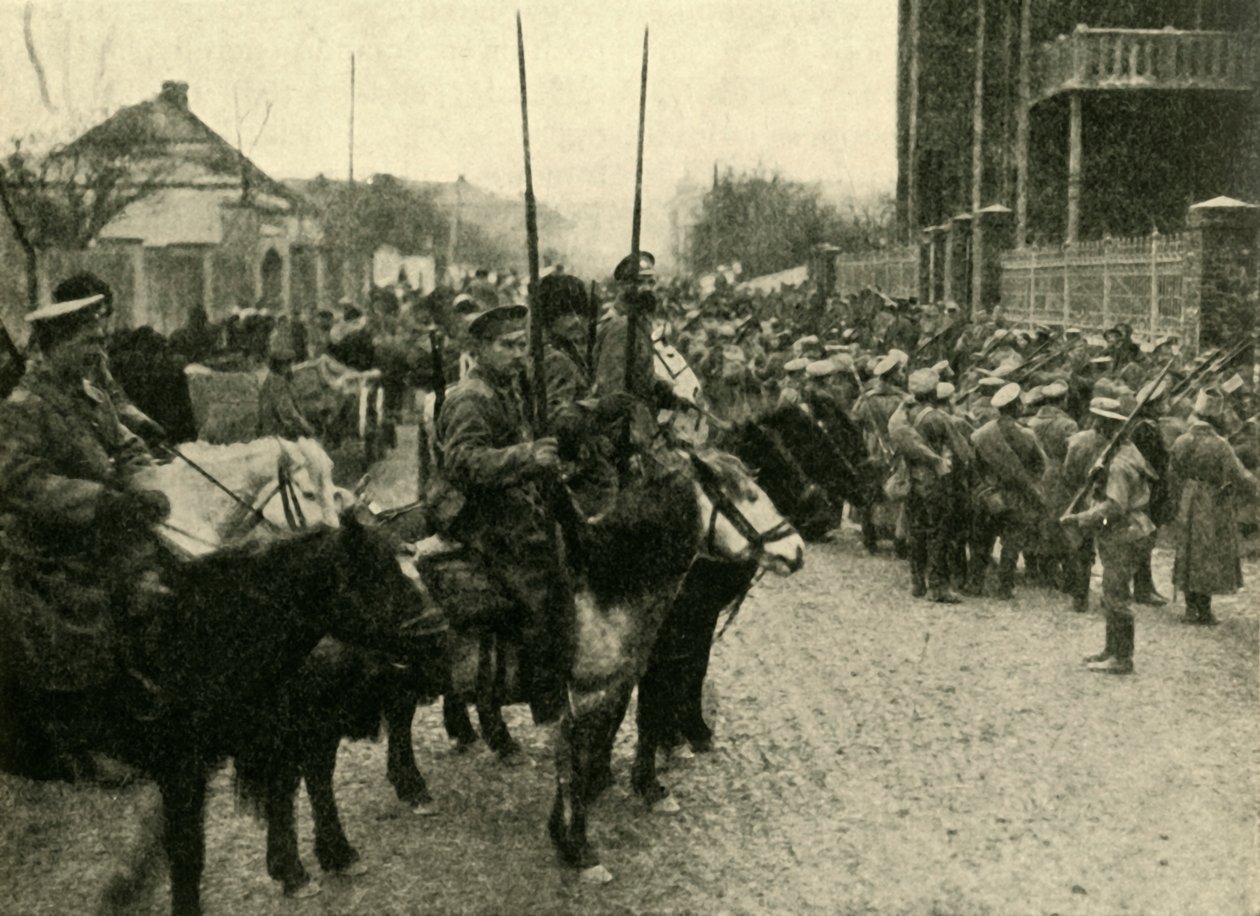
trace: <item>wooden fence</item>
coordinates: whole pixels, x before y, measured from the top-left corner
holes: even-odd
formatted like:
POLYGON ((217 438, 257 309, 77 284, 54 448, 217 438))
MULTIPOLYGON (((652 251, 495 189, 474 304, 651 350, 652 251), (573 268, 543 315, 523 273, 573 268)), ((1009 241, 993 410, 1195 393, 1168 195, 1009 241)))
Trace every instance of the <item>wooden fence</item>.
POLYGON ((1193 316, 1185 315, 1184 282, 1186 267, 1186 241, 1183 235, 1155 235, 1077 243, 1071 246, 1033 247, 1007 252, 1002 257, 1001 301, 1006 318, 1016 325, 1072 326, 1097 333, 1122 322, 1132 326, 1136 337, 1150 339, 1173 336, 1187 341, 1197 339, 1193 316))

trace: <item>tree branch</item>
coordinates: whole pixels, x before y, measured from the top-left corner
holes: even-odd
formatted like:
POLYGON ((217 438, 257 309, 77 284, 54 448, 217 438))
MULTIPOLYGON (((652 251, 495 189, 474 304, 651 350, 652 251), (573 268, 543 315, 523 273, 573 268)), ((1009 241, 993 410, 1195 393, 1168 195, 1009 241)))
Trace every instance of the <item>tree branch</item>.
POLYGON ((27 2, 23 11, 23 31, 26 50, 29 61, 35 73, 42 102, 47 111, 53 112, 57 110, 51 101, 45 73, 36 48, 32 28, 33 2, 27 2))

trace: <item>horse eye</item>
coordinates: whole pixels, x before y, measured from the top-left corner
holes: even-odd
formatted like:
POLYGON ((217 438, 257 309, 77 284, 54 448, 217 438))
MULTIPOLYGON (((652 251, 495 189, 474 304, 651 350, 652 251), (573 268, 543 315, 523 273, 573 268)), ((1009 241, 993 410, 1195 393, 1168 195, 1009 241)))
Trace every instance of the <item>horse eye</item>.
POLYGON ((302 496, 305 499, 313 501, 316 499, 316 495, 314 491, 304 490, 300 492, 302 496))

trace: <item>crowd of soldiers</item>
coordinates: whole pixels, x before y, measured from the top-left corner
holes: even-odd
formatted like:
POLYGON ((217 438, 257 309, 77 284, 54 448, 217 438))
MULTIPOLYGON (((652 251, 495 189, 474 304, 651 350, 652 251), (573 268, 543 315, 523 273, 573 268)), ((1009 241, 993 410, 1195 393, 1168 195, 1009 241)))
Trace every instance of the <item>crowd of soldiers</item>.
POLYGON ((1240 588, 1240 518, 1255 519, 1248 505, 1256 496, 1257 430, 1250 342, 1184 359, 1172 337, 1138 345, 1129 326, 1117 325, 1095 340, 1076 328, 1012 328, 997 309, 966 322, 955 306, 923 306, 872 293, 812 310, 809 295, 790 290, 783 295, 727 295, 701 309, 676 307, 667 321, 697 371, 713 409, 726 417, 753 416, 774 406, 797 405, 826 429, 838 410, 858 423, 883 486, 883 499, 859 513, 867 548, 875 553, 881 533, 892 536, 897 554, 909 559, 911 595, 951 604, 986 592, 997 547, 995 597, 1012 599, 1021 556, 1027 585, 1061 590, 1078 613, 1089 609, 1090 577, 1096 555, 1103 562, 1102 605, 1107 622, 1106 649, 1089 660, 1094 670, 1125 674, 1132 670, 1133 634, 1131 603, 1163 605, 1150 568, 1152 551, 1162 528, 1171 531, 1177 550, 1172 586, 1185 594, 1187 624, 1214 624, 1211 597, 1240 588))
MULTIPOLYGON (((987 592, 1011 600, 1022 556, 1025 586, 1061 590, 1078 613, 1088 609, 1094 559, 1101 559, 1106 647, 1089 661, 1096 671, 1133 671, 1133 603, 1162 605, 1150 559, 1161 530, 1168 530, 1176 551, 1172 586, 1184 594, 1187 623, 1214 624, 1212 597, 1241 587, 1240 515, 1256 497, 1256 422, 1250 342, 1184 359, 1171 339, 1138 345, 1121 325, 1096 342, 1077 329, 1011 328, 996 312, 968 322, 956 311, 881 296, 821 305, 807 290, 748 296, 722 289, 701 303, 687 284, 657 285, 652 257, 619 263, 609 293, 556 269, 542 279, 531 302, 545 338, 543 426, 528 390, 525 289, 476 276, 464 287, 408 303, 376 292, 365 313, 345 302, 340 317, 318 313, 311 324, 240 314, 218 328, 195 322, 169 342, 191 359, 238 352, 266 360, 279 378, 299 358, 328 353, 351 366, 393 375, 395 410, 411 387, 436 388, 435 473, 423 501, 431 527, 468 546, 473 569, 433 570, 433 591, 459 593, 449 606, 489 604, 517 607, 537 716, 552 719, 563 701, 563 622, 571 616, 572 595, 557 587, 554 483, 562 474, 576 506, 587 516, 607 509, 624 477, 636 434, 645 442, 661 410, 705 417, 717 428, 773 410, 799 410, 829 434, 859 429, 881 496, 854 509, 866 548, 875 553, 886 538, 909 563, 911 595, 947 604, 987 592), (680 390, 661 351, 668 342, 684 353, 700 377, 700 393, 680 390)), ((108 372, 98 311, 110 293, 78 278, 30 318, 35 344, 27 374, 4 405, 0 476, 7 586, 55 603, 69 580, 91 597, 93 626, 109 627, 115 601, 142 605, 163 590, 139 574, 119 594, 90 585, 103 556, 132 556, 91 531, 112 512, 130 519, 120 532, 165 515, 162 495, 129 489, 122 470, 161 429, 136 410, 108 372), (14 564, 27 555, 38 558, 44 588, 14 564), (56 557, 82 528, 82 556, 56 557)), ((133 652, 121 652, 122 663, 146 707, 151 690, 133 652)))

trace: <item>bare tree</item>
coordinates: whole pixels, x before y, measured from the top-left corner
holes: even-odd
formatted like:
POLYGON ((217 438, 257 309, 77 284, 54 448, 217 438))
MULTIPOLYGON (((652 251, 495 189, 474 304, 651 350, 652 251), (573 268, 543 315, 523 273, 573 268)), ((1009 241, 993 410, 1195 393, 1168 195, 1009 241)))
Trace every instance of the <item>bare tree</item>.
POLYGON ((38 301, 39 259, 48 249, 82 249, 95 239, 103 228, 131 204, 157 190, 169 168, 154 152, 143 147, 125 150, 76 143, 38 156, 23 148, 21 140, 14 139, 12 152, 0 163, 0 207, 24 256, 27 296, 31 305, 38 301))

